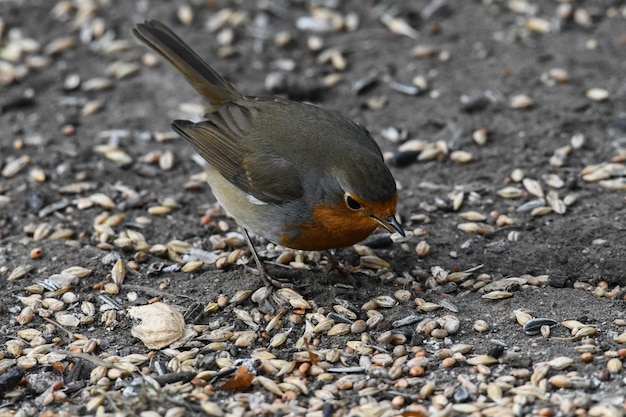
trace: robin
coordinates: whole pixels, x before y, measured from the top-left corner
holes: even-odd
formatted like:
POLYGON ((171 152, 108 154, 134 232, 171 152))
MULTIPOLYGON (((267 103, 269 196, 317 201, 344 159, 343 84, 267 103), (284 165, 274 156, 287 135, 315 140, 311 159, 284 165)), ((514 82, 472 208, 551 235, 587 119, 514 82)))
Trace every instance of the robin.
POLYGON ((404 236, 404 231, 395 217, 397 197, 396 185, 377 144, 365 128, 335 112, 312 105, 276 97, 262 98, 244 96, 202 59, 167 26, 157 20, 149 20, 133 29, 133 34, 174 66, 208 103, 207 112, 199 123, 176 119, 171 127, 208 162, 208 182, 218 202, 239 224, 260 271, 268 285, 287 286, 284 282, 272 278, 251 243, 247 230, 288 248, 318 251, 350 246, 364 239, 380 226, 392 233, 397 232, 404 236))

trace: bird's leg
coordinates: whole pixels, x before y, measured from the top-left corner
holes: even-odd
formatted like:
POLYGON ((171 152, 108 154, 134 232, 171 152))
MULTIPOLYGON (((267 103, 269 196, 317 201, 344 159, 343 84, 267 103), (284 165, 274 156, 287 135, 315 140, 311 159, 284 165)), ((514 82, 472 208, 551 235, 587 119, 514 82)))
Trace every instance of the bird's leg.
POLYGON ((350 285, 355 285, 355 280, 353 276, 349 270, 341 265, 329 250, 324 250, 327 256, 330 265, 329 267, 329 271, 335 270, 340 274, 344 275, 347 279, 350 285))
POLYGON ((252 243, 246 228, 242 227, 243 234, 253 256, 260 274, 268 287, 285 288, 293 288, 294 286, 292 283, 273 278, 270 274, 265 265, 258 255, 257 251, 252 243))

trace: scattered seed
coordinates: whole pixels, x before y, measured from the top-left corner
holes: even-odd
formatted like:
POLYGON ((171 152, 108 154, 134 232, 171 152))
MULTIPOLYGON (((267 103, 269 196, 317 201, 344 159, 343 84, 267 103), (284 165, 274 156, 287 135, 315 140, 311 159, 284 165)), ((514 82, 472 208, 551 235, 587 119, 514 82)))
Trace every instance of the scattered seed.
POLYGON ((382 23, 386 25, 390 32, 396 35, 400 35, 408 37, 412 39, 418 39, 419 33, 414 29, 404 20, 400 18, 394 17, 388 14, 382 14, 381 19, 382 23))
POLYGON ((524 328, 524 332, 528 335, 536 335, 540 333, 543 326, 553 326, 557 324, 555 320, 544 318, 535 318, 537 319, 532 319, 525 322, 523 326, 524 328))
POLYGON ((604 89, 600 88, 591 88, 585 92, 586 97, 593 101, 598 101, 598 102, 607 100, 608 99, 610 95, 608 91, 604 89))
POLYGON ((483 295, 482 298, 487 299, 493 300, 504 299, 512 297, 514 295, 510 292, 504 291, 492 291, 488 293, 483 295))
POLYGON ((528 96, 523 94, 519 94, 511 97, 509 102, 509 106, 514 109, 524 109, 532 107, 534 103, 532 99, 528 96))
POLYGON ((18 174, 30 161, 30 157, 26 155, 14 159, 9 162, 5 166, 2 171, 2 176, 6 178, 11 178, 18 174))
POLYGON ((510 186, 508 186, 497 191, 498 196, 503 197, 501 198, 512 199, 519 198, 523 196, 523 191, 520 189, 516 187, 510 186))

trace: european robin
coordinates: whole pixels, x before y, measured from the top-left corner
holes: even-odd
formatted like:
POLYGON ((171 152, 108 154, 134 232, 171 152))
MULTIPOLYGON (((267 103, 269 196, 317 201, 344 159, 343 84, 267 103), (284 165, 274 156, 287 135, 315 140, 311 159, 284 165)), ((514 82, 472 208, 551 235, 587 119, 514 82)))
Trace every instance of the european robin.
POLYGON ((392 233, 397 232, 404 236, 404 231, 395 217, 397 197, 395 182, 375 141, 365 128, 335 112, 312 105, 276 97, 262 98, 244 96, 212 68, 169 28, 159 21, 151 20, 137 26, 133 31, 134 35, 172 64, 209 104, 200 123, 176 119, 171 127, 208 162, 208 182, 218 202, 240 225, 259 269, 268 285, 284 286, 282 282, 273 279, 258 256, 248 236, 248 230, 285 247, 304 250, 325 250, 350 246, 364 239, 380 226, 392 233))

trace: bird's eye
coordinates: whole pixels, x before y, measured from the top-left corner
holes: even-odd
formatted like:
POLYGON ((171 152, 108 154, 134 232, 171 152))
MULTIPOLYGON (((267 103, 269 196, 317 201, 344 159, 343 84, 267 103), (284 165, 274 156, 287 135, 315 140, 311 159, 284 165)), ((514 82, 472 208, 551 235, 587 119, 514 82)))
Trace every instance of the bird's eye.
POLYGON ((345 199, 346 203, 350 209, 355 210, 355 211, 360 209, 362 208, 361 204, 351 197, 352 196, 346 195, 345 199))

